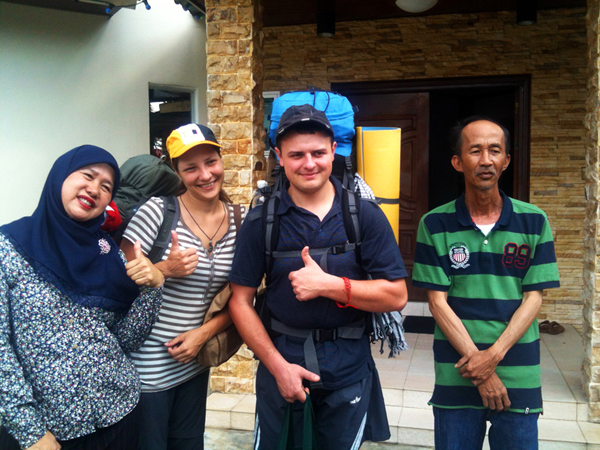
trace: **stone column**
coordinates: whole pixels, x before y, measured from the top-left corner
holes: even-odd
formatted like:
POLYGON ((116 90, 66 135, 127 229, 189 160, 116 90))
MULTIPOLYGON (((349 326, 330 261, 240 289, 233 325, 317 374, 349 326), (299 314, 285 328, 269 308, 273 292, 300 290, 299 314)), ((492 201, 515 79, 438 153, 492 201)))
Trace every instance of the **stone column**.
MULTIPOLYGON (((223 146, 222 152, 225 168, 225 188, 235 203, 249 204, 257 179, 264 179, 264 133, 263 126, 264 106, 262 96, 262 24, 259 0, 206 0, 207 62, 208 89, 207 96, 209 125, 223 146)), ((253 392, 256 363, 251 352, 245 346, 229 362, 212 370, 210 386, 213 391, 236 393, 253 392)))
POLYGON ((587 25, 588 47, 588 96, 586 108, 587 112, 585 123, 588 133, 586 149, 585 191, 586 203, 586 218, 584 224, 583 319, 583 331, 584 353, 582 381, 589 400, 589 421, 600 422, 600 245, 599 177, 599 161, 600 139, 599 135, 600 117, 599 111, 600 101, 599 72, 600 68, 599 47, 599 0, 588 0, 587 25))

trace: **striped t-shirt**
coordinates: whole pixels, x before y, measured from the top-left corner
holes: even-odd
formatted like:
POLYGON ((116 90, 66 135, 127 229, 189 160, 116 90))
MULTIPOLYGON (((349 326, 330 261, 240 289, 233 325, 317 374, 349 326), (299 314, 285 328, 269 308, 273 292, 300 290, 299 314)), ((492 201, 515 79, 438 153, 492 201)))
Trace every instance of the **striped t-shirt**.
MULTIPOLYGON (((212 255, 208 254, 201 241, 180 219, 176 227, 181 251, 192 246, 198 249, 198 266, 194 273, 183 278, 169 278, 165 281, 162 306, 159 314, 159 318, 150 335, 138 351, 134 352, 131 356, 140 374, 143 392, 155 392, 169 389, 190 379, 207 369, 194 360, 185 364, 172 359, 164 344, 182 333, 201 326, 212 299, 226 283, 231 268, 235 247, 236 233, 232 206, 228 204, 229 222, 229 230, 215 245, 212 255)), ((163 202, 161 198, 154 197, 141 207, 128 224, 124 237, 133 243, 138 239, 141 243, 142 252, 148 254, 156 238, 163 219, 163 202)), ((167 259, 170 253, 171 243, 162 258, 167 259)), ((242 218, 246 210, 242 208, 242 218)))
MULTIPOLYGON (((514 313, 522 303, 523 292, 559 287, 559 277, 550 227, 545 213, 534 205, 509 198, 502 193, 503 207, 499 220, 487 236, 472 222, 463 197, 433 210, 422 218, 419 227, 412 280, 415 286, 448 293, 447 303, 461 320, 479 350, 488 349, 504 331, 514 313)), ((542 411, 539 332, 536 320, 507 353, 496 369, 496 373, 507 389, 513 412, 538 412, 542 411)), ((477 388, 453 366, 461 357, 436 324, 434 339, 435 386, 430 405, 449 408, 483 408, 482 400, 477 388)))

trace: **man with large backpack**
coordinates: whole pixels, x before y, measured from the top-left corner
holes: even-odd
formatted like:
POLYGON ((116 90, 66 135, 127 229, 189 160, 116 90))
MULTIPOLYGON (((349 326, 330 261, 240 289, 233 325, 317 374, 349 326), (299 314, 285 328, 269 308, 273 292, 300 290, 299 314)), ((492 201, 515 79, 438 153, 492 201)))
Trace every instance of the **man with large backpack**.
POLYGON ((388 312, 402 310, 407 300, 405 278, 407 274, 390 225, 378 206, 344 190, 340 182, 330 175, 336 146, 331 126, 324 113, 308 105, 289 107, 282 116, 276 134, 276 152, 288 181, 276 197, 250 212, 241 228, 230 278, 233 294, 229 303, 231 316, 242 337, 260 361, 256 382, 257 403, 256 410, 255 449, 275 449, 288 402, 293 403, 292 418, 295 447, 301 446, 302 438, 302 404, 310 390, 320 449, 356 449, 365 440, 382 441, 390 437, 381 388, 371 353, 368 335, 368 312, 388 312), (266 273, 266 313, 259 316, 253 306, 254 294, 266 273), (356 228, 347 226, 350 209, 357 224, 356 228), (267 235, 278 237, 274 245, 266 240, 267 235), (361 235, 352 237, 350 228, 359 229, 361 235))

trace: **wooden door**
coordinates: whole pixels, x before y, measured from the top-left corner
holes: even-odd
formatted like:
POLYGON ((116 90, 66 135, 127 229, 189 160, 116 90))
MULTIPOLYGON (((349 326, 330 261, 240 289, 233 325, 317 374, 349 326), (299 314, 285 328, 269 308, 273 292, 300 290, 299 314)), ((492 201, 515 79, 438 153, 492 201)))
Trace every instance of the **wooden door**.
MULTIPOLYGON (((429 93, 416 93, 414 94, 351 94, 347 96, 352 104, 358 107, 355 119, 356 126, 370 127, 375 126, 401 128, 401 156, 399 238, 399 247, 410 278, 412 273, 417 230, 420 218, 428 211, 429 116, 429 93)), ((425 289, 413 288, 409 278, 407 282, 410 301, 426 301, 425 289)))

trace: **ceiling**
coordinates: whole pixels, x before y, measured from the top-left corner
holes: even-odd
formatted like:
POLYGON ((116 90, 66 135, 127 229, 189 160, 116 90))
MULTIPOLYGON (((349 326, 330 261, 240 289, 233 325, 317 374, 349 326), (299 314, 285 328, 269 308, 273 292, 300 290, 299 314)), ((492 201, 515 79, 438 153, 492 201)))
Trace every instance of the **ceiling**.
POLYGON ((106 13, 107 4, 95 3, 89 3, 84 1, 64 0, 0 0, 6 2, 53 9, 68 11, 72 11, 89 14, 109 16, 117 12, 119 8, 112 9, 111 14, 106 13))
MULTIPOLYGON (((263 22, 265 27, 316 23, 317 7, 317 0, 261 0, 263 7, 263 22)), ((395 4, 395 0, 319 0, 323 3, 333 2, 335 4, 336 22, 362 20, 369 20, 416 16, 399 9, 395 4)), ((438 0, 438 4, 431 9, 418 15, 432 15, 515 10, 518 1, 522 2, 525 0, 438 0)), ((552 9, 572 7, 586 7, 586 0, 537 0, 538 9, 552 9)))
MULTIPOLYGON (((416 16, 405 12, 396 7, 395 0, 261 0, 263 7, 263 22, 266 27, 316 23, 317 7, 317 1, 334 4, 337 22, 361 20, 369 20, 416 16)), ((522 0, 439 0, 437 5, 428 11, 417 15, 430 15, 483 12, 515 10, 517 2, 522 0)), ((89 3, 84 0, 0 0, 6 2, 107 16, 106 6, 111 0, 104 2, 100 0, 96 3, 89 3)), ((586 7, 586 0, 537 0, 538 9, 552 9, 572 7, 586 7)), ((179 0, 175 3, 186 3, 190 1, 203 6, 205 1, 184 0, 179 0)), ((151 6, 153 2, 166 0, 147 0, 151 6)), ((112 14, 118 11, 118 7, 112 10, 112 14)))
MULTIPOLYGON (((146 7, 144 0, 0 0, 5 2, 33 6, 88 14, 99 15, 109 17, 117 13, 123 7, 129 7, 145 9, 146 7), (110 7, 107 11, 108 5, 110 7)), ((177 0, 175 3, 187 5, 185 11, 189 11, 192 16, 204 17, 203 11, 205 10, 204 4, 204 0, 177 0)), ((151 8, 153 2, 161 2, 170 0, 145 0, 151 8)))

